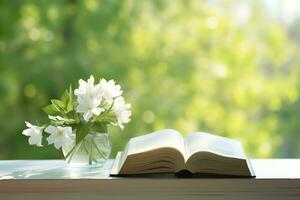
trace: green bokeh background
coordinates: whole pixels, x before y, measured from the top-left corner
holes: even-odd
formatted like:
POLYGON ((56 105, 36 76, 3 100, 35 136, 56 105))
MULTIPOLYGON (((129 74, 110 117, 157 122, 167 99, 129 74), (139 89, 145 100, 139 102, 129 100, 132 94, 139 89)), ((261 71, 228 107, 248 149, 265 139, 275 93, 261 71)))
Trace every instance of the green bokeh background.
POLYGON ((91 0, 81 1, 77 0, 40 0, 0 0, 0 159, 42 159, 62 158, 62 154, 52 146, 41 148, 28 145, 26 137, 20 134, 25 127, 24 120, 34 123, 48 119, 40 109, 49 103, 51 98, 58 98, 70 83, 76 87, 80 78, 86 79, 92 74, 97 78, 115 79, 123 88, 126 100, 132 104, 132 120, 123 131, 115 128, 110 129, 113 139, 113 158, 117 151, 122 149, 131 137, 166 128, 174 128, 185 135, 196 130, 206 131, 238 139, 243 143, 247 154, 253 157, 300 157, 300 52, 300 20, 294 19, 292 23, 285 23, 273 17, 267 12, 263 1, 153 0, 105 0, 101 1, 91 0), (250 15, 245 17, 241 11, 241 3, 246 4, 250 15))

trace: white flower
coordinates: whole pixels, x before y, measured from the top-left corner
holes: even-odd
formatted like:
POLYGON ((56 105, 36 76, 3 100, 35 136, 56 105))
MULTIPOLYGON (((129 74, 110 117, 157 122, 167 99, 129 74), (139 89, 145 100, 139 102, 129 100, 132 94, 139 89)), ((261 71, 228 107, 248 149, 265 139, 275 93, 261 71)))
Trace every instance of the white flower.
POLYGON ((51 125, 46 128, 45 127, 45 132, 50 133, 50 136, 47 138, 48 144, 54 144, 55 148, 58 149, 65 145, 69 143, 72 143, 72 138, 71 140, 72 132, 72 128, 70 127, 64 127, 58 126, 56 127, 51 125))
POLYGON ((42 146, 41 142, 42 138, 42 127, 40 127, 33 125, 28 122, 25 122, 25 123, 28 128, 24 130, 23 130, 22 134, 28 136, 29 136, 29 140, 28 141, 30 145, 33 145, 42 146))
POLYGON ((101 100, 96 98, 92 99, 88 97, 82 96, 78 98, 78 105, 76 109, 78 113, 83 113, 83 117, 85 121, 89 121, 92 116, 93 118, 93 115, 99 115, 102 111, 103 113, 104 109, 97 106, 99 106, 101 102, 101 100))
POLYGON ((112 80, 106 81, 105 79, 101 79, 99 84, 101 92, 101 96, 102 95, 104 99, 108 100, 112 99, 121 95, 123 91, 121 89, 120 85, 116 85, 114 80, 112 80))
POLYGON ((79 82, 79 88, 77 89, 75 89, 74 94, 77 96, 87 96, 92 99, 95 98, 99 98, 101 95, 100 86, 99 84, 95 85, 94 84, 94 77, 91 75, 89 79, 88 79, 86 83, 84 80, 80 79, 79 82))
POLYGON ((127 103, 127 105, 125 102, 123 98, 124 97, 118 97, 114 100, 114 104, 112 109, 115 114, 117 118, 117 124, 121 129, 125 128, 123 126, 124 123, 128 123, 130 121, 131 111, 130 112, 131 105, 127 103))
POLYGON ((83 113, 83 116, 85 121, 89 121, 93 116, 94 115, 99 115, 102 111, 103 113, 104 109, 99 107, 101 103, 102 98, 101 97, 101 93, 100 86, 99 84, 95 85, 94 84, 94 78, 95 77, 91 76, 90 77, 86 82, 80 79, 79 82, 79 88, 74 91, 74 93, 77 97, 78 107, 77 105, 76 111, 79 113, 83 113))

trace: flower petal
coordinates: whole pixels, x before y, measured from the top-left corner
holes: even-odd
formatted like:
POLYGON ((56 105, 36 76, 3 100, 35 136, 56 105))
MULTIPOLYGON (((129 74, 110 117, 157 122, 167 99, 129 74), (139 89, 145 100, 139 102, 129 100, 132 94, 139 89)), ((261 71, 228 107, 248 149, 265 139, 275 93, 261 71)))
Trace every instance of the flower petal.
POLYGON ((58 149, 59 149, 63 146, 64 142, 64 137, 59 136, 61 137, 56 137, 56 139, 54 143, 55 148, 58 149))
POLYGON ((50 125, 46 127, 44 131, 51 134, 55 134, 59 132, 58 131, 57 127, 50 125))
POLYGON ((30 123, 25 121, 26 126, 29 128, 31 128, 33 125, 30 123))
POLYGON ((94 78, 92 74, 89 79, 87 81, 89 85, 94 85, 94 78))
POLYGON ((94 115, 99 115, 102 111, 103 113, 104 109, 97 107, 93 109, 92 112, 94 115))
POLYGON ((50 135, 47 139, 49 145, 54 143, 55 141, 55 136, 54 135, 50 135))
POLYGON ((89 111, 85 113, 84 114, 83 116, 85 121, 89 121, 90 119, 93 115, 91 111, 89 111))
POLYGON ((34 135, 30 137, 28 141, 30 145, 33 145, 42 146, 41 143, 42 135, 34 135))
POLYGON ((35 133, 33 131, 31 128, 28 128, 22 131, 23 136, 24 135, 26 136, 30 136, 35 133))
POLYGON ((65 135, 66 136, 71 136, 72 134, 72 128, 70 127, 64 127, 63 132, 65 135))

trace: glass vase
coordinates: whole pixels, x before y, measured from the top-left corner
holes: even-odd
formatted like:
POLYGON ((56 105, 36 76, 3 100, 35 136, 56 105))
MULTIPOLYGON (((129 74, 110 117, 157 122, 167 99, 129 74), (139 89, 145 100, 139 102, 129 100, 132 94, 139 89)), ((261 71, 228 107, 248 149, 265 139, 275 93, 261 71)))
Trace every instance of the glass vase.
POLYGON ((83 140, 75 146, 75 137, 76 136, 72 137, 73 143, 63 147, 63 153, 68 164, 73 167, 102 167, 105 162, 106 162, 110 155, 112 147, 111 138, 109 134, 105 133, 92 132, 88 134, 87 134, 83 140))

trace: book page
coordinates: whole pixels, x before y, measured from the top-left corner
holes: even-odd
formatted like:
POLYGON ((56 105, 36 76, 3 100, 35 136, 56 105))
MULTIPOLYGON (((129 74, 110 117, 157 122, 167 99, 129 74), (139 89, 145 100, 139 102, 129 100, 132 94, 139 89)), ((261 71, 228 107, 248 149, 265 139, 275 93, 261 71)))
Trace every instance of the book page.
POLYGON ((162 130, 145 135, 136 137, 131 139, 128 144, 128 150, 127 155, 135 154, 150 151, 156 149, 169 147, 174 148, 181 152, 183 156, 184 154, 184 140, 180 133, 174 130, 170 129, 164 129, 166 130, 162 130))
POLYGON ((194 132, 196 133, 192 133, 185 138, 186 152, 186 156, 187 158, 191 156, 193 154, 197 152, 205 151, 217 154, 223 156, 237 158, 242 159, 246 159, 246 157, 241 144, 240 142, 235 140, 203 132, 194 132))
POLYGON ((121 167, 121 162, 120 164, 121 160, 121 157, 123 152, 119 151, 117 154, 115 159, 114 160, 113 164, 111 168, 110 175, 114 176, 118 175, 121 167))

